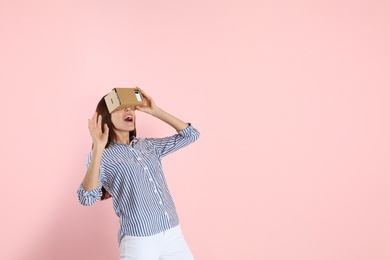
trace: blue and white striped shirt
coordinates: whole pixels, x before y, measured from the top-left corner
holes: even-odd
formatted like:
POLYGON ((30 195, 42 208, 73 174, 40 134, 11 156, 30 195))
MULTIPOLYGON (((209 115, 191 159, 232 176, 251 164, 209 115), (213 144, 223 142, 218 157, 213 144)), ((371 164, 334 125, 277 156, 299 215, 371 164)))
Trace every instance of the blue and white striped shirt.
MULTIPOLYGON (((100 199, 102 193, 101 188, 103 187, 111 194, 113 202, 113 207, 120 221, 120 226, 118 234, 118 243, 125 235, 136 236, 150 236, 179 225, 179 221, 173 200, 170 193, 165 179, 161 162, 161 158, 197 140, 199 136, 199 132, 189 124, 187 128, 170 137, 160 138, 133 139, 128 146, 127 144, 110 143, 109 147, 104 150, 101 162, 98 187, 90 191, 86 191, 81 184, 77 191, 80 203, 87 206, 91 205, 100 199)), ((86 167, 88 168, 92 155, 92 150, 87 157, 86 167)))

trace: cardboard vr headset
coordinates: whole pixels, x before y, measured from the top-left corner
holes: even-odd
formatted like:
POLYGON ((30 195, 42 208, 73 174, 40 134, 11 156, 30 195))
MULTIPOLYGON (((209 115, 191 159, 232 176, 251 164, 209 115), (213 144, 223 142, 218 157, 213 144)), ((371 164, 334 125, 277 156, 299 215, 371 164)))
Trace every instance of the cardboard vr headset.
POLYGON ((123 109, 129 107, 134 110, 136 105, 137 106, 141 106, 145 104, 144 99, 143 95, 142 97, 141 91, 137 88, 114 88, 110 93, 105 96, 105 100, 109 113, 110 113, 116 110, 123 109))

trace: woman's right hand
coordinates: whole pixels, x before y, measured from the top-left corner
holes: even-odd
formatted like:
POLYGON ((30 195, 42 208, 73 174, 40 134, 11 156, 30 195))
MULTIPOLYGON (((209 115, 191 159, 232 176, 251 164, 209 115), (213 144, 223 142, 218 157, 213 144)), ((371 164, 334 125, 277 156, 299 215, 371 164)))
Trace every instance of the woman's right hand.
POLYGON ((102 132, 102 127, 101 129, 102 121, 102 116, 97 114, 97 112, 95 112, 91 119, 88 120, 88 128, 93 141, 94 147, 96 146, 98 148, 104 149, 107 143, 108 139, 109 128, 108 128, 107 124, 104 124, 104 132, 102 132))

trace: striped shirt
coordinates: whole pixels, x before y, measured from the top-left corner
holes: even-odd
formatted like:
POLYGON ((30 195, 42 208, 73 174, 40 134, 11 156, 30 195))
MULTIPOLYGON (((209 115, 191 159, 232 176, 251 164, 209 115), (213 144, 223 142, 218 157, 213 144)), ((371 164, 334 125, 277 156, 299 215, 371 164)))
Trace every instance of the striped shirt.
MULTIPOLYGON (((150 236, 174 227, 178 225, 179 221, 175 206, 167 185, 164 175, 161 161, 162 157, 180 149, 197 140, 199 136, 199 132, 189 124, 187 128, 177 132, 177 134, 163 138, 136 138, 131 141, 129 145, 111 142, 109 146, 104 150, 102 158, 99 176, 98 187, 90 191, 85 191, 81 183, 77 191, 79 200, 82 205, 90 206, 100 199, 102 193, 101 188, 104 187, 112 196, 114 210, 119 218, 120 226, 118 233, 118 243, 125 235, 134 236, 150 236)), ((88 168, 92 155, 92 150, 87 157, 86 167, 88 168)))

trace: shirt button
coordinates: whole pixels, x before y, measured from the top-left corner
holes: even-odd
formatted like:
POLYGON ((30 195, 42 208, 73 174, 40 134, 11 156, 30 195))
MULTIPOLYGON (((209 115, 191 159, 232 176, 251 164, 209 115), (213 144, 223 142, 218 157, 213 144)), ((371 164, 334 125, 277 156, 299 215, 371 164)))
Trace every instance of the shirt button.
POLYGON ((157 193, 157 190, 155 188, 154 192, 157 193))
POLYGON ((139 157, 136 159, 139 161, 141 161, 141 158, 139 157))
POLYGON ((149 168, 145 166, 144 169, 145 170, 147 170, 149 168))
POLYGON ((162 204, 162 201, 160 199, 159 204, 162 204))
POLYGON ((148 180, 152 182, 154 180, 152 178, 148 178, 150 179, 148 180))
POLYGON ((167 211, 165 211, 164 214, 167 215, 168 215, 167 211))

